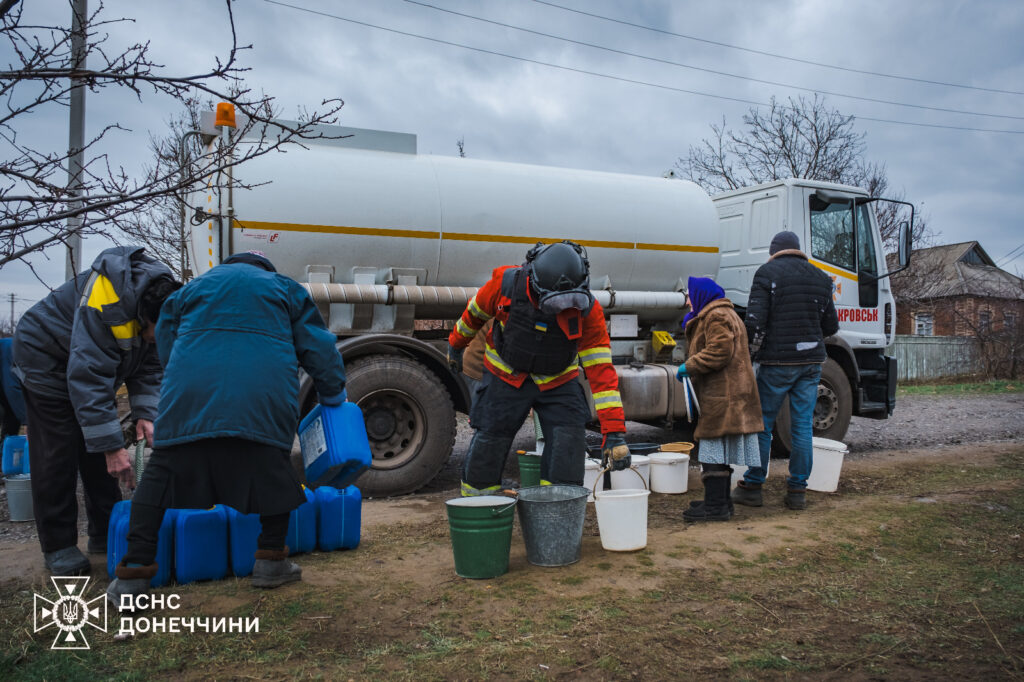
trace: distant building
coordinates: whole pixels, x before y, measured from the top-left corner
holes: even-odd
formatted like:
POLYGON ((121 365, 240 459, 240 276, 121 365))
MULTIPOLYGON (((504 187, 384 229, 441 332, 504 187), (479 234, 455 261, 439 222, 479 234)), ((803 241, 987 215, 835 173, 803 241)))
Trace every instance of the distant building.
POLYGON ((1024 279, 999 268, 976 240, 915 250, 908 270, 893 276, 893 284, 897 302, 897 335, 988 337, 1002 334, 1019 335, 1024 318, 1024 279))

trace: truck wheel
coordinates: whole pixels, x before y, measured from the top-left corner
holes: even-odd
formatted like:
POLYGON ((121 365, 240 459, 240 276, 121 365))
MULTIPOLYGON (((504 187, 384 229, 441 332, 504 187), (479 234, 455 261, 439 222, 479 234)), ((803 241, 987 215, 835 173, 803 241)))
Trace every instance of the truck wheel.
POLYGON ((415 360, 398 355, 376 355, 358 359, 346 368, 348 400, 357 403, 363 412, 372 453, 372 466, 355 483, 365 496, 383 496, 405 494, 420 488, 436 476, 451 454, 456 434, 455 410, 448 392, 436 376, 415 360))
MULTIPOLYGON (((852 393, 848 377, 839 365, 830 357, 823 365, 813 417, 814 426, 813 431, 814 436, 839 441, 846 435, 852 414, 852 393)), ((791 449, 790 428, 791 420, 788 398, 784 403, 777 418, 772 440, 772 456, 781 457, 788 457, 791 449)))

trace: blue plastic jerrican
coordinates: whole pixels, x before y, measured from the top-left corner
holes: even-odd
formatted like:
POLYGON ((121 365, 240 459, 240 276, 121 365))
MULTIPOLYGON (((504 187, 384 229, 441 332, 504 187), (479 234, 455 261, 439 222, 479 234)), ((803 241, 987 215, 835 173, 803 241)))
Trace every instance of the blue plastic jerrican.
POLYGON ((28 442, 26 436, 14 436, 4 438, 3 443, 1 468, 4 475, 30 474, 30 470, 28 442))
POLYGON ((242 514, 233 508, 227 507, 229 531, 229 551, 232 574, 238 577, 249 576, 252 572, 255 559, 254 555, 257 548, 257 541, 262 529, 259 514, 242 514))
POLYGON ((303 491, 308 501, 290 512, 286 541, 286 545, 289 549, 289 555, 314 551, 316 547, 317 531, 317 508, 315 494, 303 485, 303 491))
POLYGON ((330 551, 341 549, 351 549, 358 546, 360 539, 361 509, 361 492, 353 485, 342 490, 329 486, 322 486, 315 491, 317 504, 318 526, 317 544, 321 551, 330 551))
MULTIPOLYGON (((131 507, 131 500, 125 500, 116 503, 112 512, 108 528, 107 561, 108 576, 113 580, 116 566, 122 559, 127 551, 127 538, 129 527, 131 507)), ((158 566, 157 572, 150 584, 153 588, 171 584, 174 571, 174 536, 178 510, 168 509, 165 513, 158 535, 158 546, 155 560, 158 566)))
POLYGON ((300 423, 299 432, 307 483, 311 487, 329 484, 337 488, 343 488, 353 483, 371 464, 371 453, 362 413, 357 405, 347 401, 337 406, 317 405, 300 423))
POLYGON ((184 584, 201 580, 213 580, 225 577, 228 571, 228 535, 227 512, 223 506, 219 505, 207 510, 179 510, 176 519, 174 543, 175 574, 178 584, 184 584))

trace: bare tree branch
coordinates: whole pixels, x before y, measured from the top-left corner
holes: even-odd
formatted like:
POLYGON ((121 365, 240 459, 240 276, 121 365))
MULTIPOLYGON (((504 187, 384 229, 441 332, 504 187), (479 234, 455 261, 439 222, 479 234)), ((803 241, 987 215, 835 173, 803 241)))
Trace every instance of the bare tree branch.
MULTIPOLYGON (((788 103, 780 103, 773 98, 766 113, 754 107, 743 118, 743 127, 738 130, 727 129, 724 118, 721 125, 711 124, 712 136, 701 141, 699 146, 690 146, 686 157, 678 159, 675 165, 684 177, 696 183, 711 194, 771 181, 794 177, 854 185, 868 190, 872 196, 903 200, 903 192, 890 194, 885 165, 865 162, 865 134, 854 130, 855 119, 827 106, 824 99, 816 95, 812 100, 804 97, 789 98, 788 103)), ((886 252, 896 250, 900 223, 907 219, 906 208, 881 201, 874 206, 886 252)), ((933 237, 923 216, 918 216, 915 221, 914 244, 919 244, 933 237)))
MULTIPOLYGON (((37 148, 21 141, 14 125, 25 117, 68 104, 72 78, 82 81, 93 93, 108 88, 127 89, 139 99, 153 95, 167 97, 193 111, 200 98, 233 103, 243 125, 230 140, 232 166, 273 151, 286 144, 323 137, 316 126, 334 122, 344 103, 340 98, 323 100, 320 111, 304 112, 300 124, 285 127, 275 120, 275 135, 262 135, 239 146, 243 134, 267 130, 276 113, 273 97, 247 89, 241 77, 249 70, 238 62, 238 56, 250 47, 238 45, 231 0, 224 0, 231 37, 224 58, 215 58, 213 67, 201 73, 172 75, 150 58, 148 42, 112 48, 105 27, 132 19, 104 19, 102 3, 85 21, 87 69, 72 68, 71 27, 22 25, 22 9, 4 1, 0 6, 0 42, 6 43, 12 56, 9 68, 0 72, 0 267, 65 241, 72 233, 138 240, 159 251, 167 216, 155 221, 154 216, 177 202, 199 183, 219 189, 224 177, 222 160, 204 156, 182 167, 175 148, 160 145, 156 163, 139 174, 129 174, 103 154, 95 154, 101 143, 124 129, 113 122, 83 145, 86 161, 78 180, 81 195, 75 196, 65 179, 70 155, 55 138, 51 148, 37 148), (80 218, 81 223, 74 231, 67 226, 68 218, 80 218)), ((173 240, 163 245, 178 250, 173 240)), ((199 122, 193 117, 189 122, 194 129, 199 122)))

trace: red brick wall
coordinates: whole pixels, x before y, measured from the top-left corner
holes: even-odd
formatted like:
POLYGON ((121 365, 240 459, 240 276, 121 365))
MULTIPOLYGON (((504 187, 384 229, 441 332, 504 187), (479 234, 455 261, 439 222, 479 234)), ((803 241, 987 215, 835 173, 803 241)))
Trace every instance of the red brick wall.
POLYGON ((931 313, 934 318, 933 331, 935 336, 975 336, 980 324, 980 314, 984 311, 989 311, 991 323, 990 331, 996 333, 1007 331, 1004 326, 1004 313, 1009 312, 1016 313, 1016 320, 1019 330, 1024 322, 1024 301, 1017 300, 971 297, 963 296, 935 299, 923 303, 913 304, 897 303, 897 334, 913 334, 915 329, 913 313, 931 313))

